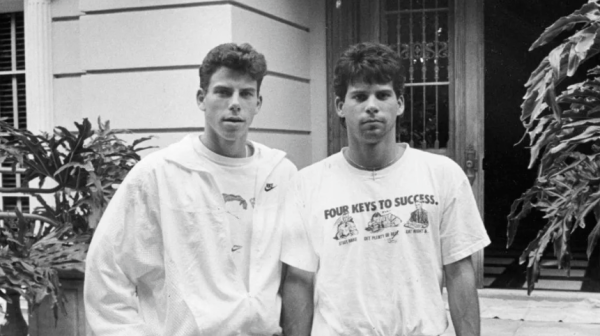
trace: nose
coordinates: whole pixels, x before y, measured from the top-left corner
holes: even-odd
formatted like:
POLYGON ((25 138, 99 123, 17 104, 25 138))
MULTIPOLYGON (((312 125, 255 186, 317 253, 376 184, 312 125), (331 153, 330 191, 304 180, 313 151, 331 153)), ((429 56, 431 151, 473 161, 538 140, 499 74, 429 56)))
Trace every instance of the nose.
POLYGON ((377 105, 377 100, 375 96, 374 95, 370 95, 367 101, 366 110, 366 112, 370 114, 374 114, 378 112, 379 110, 378 106, 377 105))
POLYGON ((239 93, 235 92, 234 92, 231 97, 229 106, 229 110, 233 112, 239 112, 241 108, 240 106, 239 99, 239 93))

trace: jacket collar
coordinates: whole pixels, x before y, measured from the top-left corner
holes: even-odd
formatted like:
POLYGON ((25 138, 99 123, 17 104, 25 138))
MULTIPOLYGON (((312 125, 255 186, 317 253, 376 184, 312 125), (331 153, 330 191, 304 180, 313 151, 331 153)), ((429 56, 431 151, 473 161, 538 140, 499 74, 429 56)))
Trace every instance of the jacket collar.
MULTIPOLYGON (((203 161, 193 147, 193 138, 199 135, 189 134, 180 141, 169 146, 166 151, 165 156, 165 160, 172 162, 190 170, 206 172, 206 169, 204 168, 203 161)), ((273 170, 275 166, 281 162, 285 158, 286 154, 282 150, 273 149, 256 142, 251 142, 255 150, 254 155, 258 155, 261 167, 259 170, 259 174, 264 178, 273 170)))

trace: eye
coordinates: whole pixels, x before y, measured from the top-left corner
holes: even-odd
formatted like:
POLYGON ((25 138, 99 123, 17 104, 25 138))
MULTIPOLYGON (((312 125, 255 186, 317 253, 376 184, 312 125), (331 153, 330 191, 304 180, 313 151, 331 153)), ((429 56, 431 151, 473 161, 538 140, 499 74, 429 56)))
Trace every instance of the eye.
POLYGON ((242 93, 241 91, 241 96, 245 98, 250 98, 254 96, 254 92, 250 91, 243 91, 242 93))
POLYGON ((353 99, 360 102, 365 101, 367 99, 367 95, 360 93, 353 95, 353 99))
POLYGON ((222 88, 215 88, 213 92, 217 95, 222 96, 226 96, 230 95, 230 90, 229 90, 222 88))
POLYGON ((379 92, 381 93, 377 93, 377 98, 380 100, 384 100, 390 97, 391 95, 390 93, 386 92, 379 92))

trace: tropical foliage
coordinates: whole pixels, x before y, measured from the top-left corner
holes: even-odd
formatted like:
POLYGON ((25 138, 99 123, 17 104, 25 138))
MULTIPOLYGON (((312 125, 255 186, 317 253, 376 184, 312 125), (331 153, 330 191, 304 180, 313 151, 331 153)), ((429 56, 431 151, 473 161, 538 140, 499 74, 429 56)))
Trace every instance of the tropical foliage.
POLYGON ((570 237, 575 230, 591 223, 594 227, 588 238, 587 254, 589 259, 600 237, 600 66, 589 68, 597 62, 600 49, 600 6, 596 0, 592 0, 570 15, 561 18, 545 30, 533 44, 530 50, 543 46, 559 37, 568 36, 562 43, 551 51, 533 72, 525 86, 527 90, 524 99, 521 118, 530 142, 530 168, 537 166, 537 177, 532 187, 513 203, 508 219, 508 247, 512 244, 521 220, 533 209, 543 212, 546 223, 520 257, 520 263, 527 263, 527 275, 528 293, 532 291, 540 273, 540 259, 547 246, 552 242, 559 267, 569 272, 571 256, 570 237), (577 82, 566 87, 568 77, 577 82), (558 93, 560 88, 566 88, 558 93))
MULTIPOLYGON (((94 130, 89 120, 85 119, 81 124, 75 123, 77 132, 72 132, 63 127, 55 127, 53 134, 36 135, 27 130, 16 129, 4 121, 0 121, 0 163, 15 173, 20 169, 22 187, 0 188, 0 192, 25 193, 34 196, 41 205, 30 214, 23 213, 17 209, 13 212, 0 212, 4 224, 0 229, 0 288, 19 292, 28 302, 33 309, 49 294, 56 318, 60 307, 64 310, 64 303, 58 276, 59 271, 84 271, 84 261, 93 231, 110 199, 131 168, 140 160, 139 151, 150 147, 140 148, 136 146, 152 137, 140 138, 129 145, 117 135, 127 131, 112 130, 109 122, 98 121, 98 129, 94 130)), ((0 296, 9 301, 8 297, 0 292, 0 296)))

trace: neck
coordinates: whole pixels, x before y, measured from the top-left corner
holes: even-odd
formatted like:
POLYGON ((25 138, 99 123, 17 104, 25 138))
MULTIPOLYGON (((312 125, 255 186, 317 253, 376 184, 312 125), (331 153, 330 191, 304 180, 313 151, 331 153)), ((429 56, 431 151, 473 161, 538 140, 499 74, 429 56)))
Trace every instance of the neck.
POLYGON ((250 154, 246 144, 246 137, 240 138, 233 141, 226 140, 219 137, 211 137, 205 133, 200 136, 200 139, 205 146, 212 151, 217 154, 222 156, 234 158, 244 158, 249 156, 250 154))
POLYGON ((350 163, 358 166, 357 168, 376 170, 384 168, 388 166, 393 162, 400 158, 404 151, 403 147, 399 146, 393 141, 383 141, 375 143, 367 143, 349 140, 349 146, 345 153, 346 158, 350 161, 350 163))

